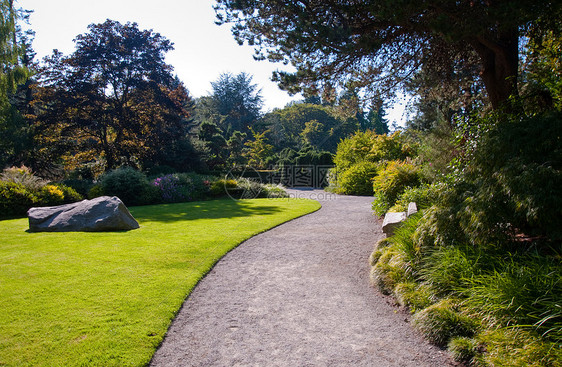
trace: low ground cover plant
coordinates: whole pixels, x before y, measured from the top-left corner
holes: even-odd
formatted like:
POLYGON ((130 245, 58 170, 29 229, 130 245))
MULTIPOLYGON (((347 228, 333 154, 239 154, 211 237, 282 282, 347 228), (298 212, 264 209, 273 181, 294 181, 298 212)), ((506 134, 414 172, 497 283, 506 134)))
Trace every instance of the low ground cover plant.
POLYGON ((0 364, 12 366, 142 366, 147 365, 184 300, 196 284, 224 254, 249 237, 289 220, 319 209, 320 204, 314 200, 278 199, 231 200, 226 199, 135 207, 129 208, 142 227, 134 231, 103 233, 27 233, 27 219, 4 220, 0 222, 0 352, 0 364))

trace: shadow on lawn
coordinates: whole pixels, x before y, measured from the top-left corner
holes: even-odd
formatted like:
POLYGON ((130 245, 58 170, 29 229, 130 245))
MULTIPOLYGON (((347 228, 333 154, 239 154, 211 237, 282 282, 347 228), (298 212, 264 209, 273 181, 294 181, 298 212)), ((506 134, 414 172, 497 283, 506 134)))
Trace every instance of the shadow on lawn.
POLYGON ((224 219, 257 215, 271 215, 283 211, 278 206, 262 205, 241 201, 236 201, 228 199, 222 200, 218 200, 191 202, 134 207, 129 208, 132 214, 139 222, 146 221, 167 222, 197 220, 198 219, 224 219))

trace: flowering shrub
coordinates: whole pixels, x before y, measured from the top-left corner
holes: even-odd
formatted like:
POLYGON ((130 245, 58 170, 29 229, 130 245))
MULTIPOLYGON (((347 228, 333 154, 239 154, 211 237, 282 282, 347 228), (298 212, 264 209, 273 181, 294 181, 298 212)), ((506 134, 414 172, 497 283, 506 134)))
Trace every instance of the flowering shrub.
POLYGON ((152 184, 157 187, 160 193, 161 197, 164 202, 180 202, 185 201, 190 199, 189 194, 189 189, 186 184, 190 183, 189 179, 183 181, 185 182, 180 182, 180 178, 174 174, 169 174, 164 176, 156 178, 152 184))
POLYGON ((26 166, 6 168, 0 174, 0 218, 19 216, 24 216, 29 208, 34 207, 51 206, 74 202, 82 200, 82 197, 72 188, 62 184, 50 184, 45 180, 37 176, 26 166))
POLYGON ((49 206, 51 206, 63 204, 64 200, 64 193, 59 187, 52 185, 47 185, 42 187, 38 194, 38 197, 42 204, 49 206))

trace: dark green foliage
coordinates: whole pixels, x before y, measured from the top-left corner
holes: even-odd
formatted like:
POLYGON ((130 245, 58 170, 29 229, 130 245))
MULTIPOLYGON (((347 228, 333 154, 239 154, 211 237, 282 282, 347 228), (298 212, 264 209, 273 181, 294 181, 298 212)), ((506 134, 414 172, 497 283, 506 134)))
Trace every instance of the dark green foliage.
POLYGON ((253 127, 261 115, 261 110, 263 103, 263 99, 257 85, 252 83, 252 75, 243 72, 236 75, 229 73, 222 73, 217 80, 211 83, 213 90, 211 95, 213 108, 210 112, 220 116, 220 120, 216 123, 225 133, 225 138, 230 138, 234 131, 238 131, 249 134, 249 127, 253 127))
POLYGON ((190 200, 201 200, 208 197, 211 184, 216 178, 209 176, 197 174, 198 173, 181 173, 177 175, 181 184, 187 187, 188 192, 188 196, 190 200))
POLYGON ((296 156, 295 156, 293 161, 295 165, 303 165, 324 166, 328 166, 333 164, 333 154, 327 151, 321 151, 309 145, 305 145, 300 151, 296 152, 296 156))
POLYGON ((494 107, 498 108, 517 92, 519 39, 524 35, 519 30, 543 19, 560 19, 560 2, 537 2, 525 0, 508 2, 445 2, 437 0, 421 2, 417 1, 299 2, 288 0, 218 0, 216 5, 217 17, 221 23, 234 23, 233 36, 241 43, 247 42, 256 48, 257 57, 272 61, 290 63, 297 69, 292 73, 277 72, 275 76, 281 87, 294 93, 304 90, 309 95, 318 95, 320 90, 330 90, 339 84, 342 89, 352 84, 355 90, 363 87, 375 95, 382 90, 388 90, 411 78, 422 65, 437 69, 450 65, 463 65, 467 52, 475 53, 481 70, 472 70, 485 84, 489 99, 494 107))
POLYGON ((202 156, 203 161, 209 169, 214 170, 226 167, 225 166, 227 157, 227 142, 224 137, 224 133, 214 122, 205 121, 199 126, 198 139, 203 143, 202 156))
POLYGON ((378 106, 374 105, 369 111, 365 121, 366 125, 362 127, 366 130, 371 130, 380 135, 387 134, 390 132, 388 125, 388 121, 385 117, 386 113, 382 105, 378 106))
POLYGON ((22 184, 11 182, 0 181, 0 217, 23 216, 38 200, 36 195, 22 184))
POLYGON ((464 285, 465 288, 469 279, 480 271, 478 262, 479 256, 473 250, 467 247, 462 249, 458 246, 445 246, 443 247, 435 247, 425 248, 424 254, 423 267, 418 270, 419 278, 432 287, 435 293, 439 296, 444 297, 451 294, 458 294, 464 285))
POLYGON ((125 205, 130 206, 150 204, 155 203, 159 194, 156 187, 150 183, 144 174, 130 167, 124 167, 106 173, 100 180, 100 184, 103 195, 119 197, 125 205))
POLYGON ((502 115, 495 118, 495 124, 480 142, 464 178, 473 188, 465 194, 466 209, 461 214, 461 224, 473 241, 478 242, 476 237, 482 238, 483 233, 498 238, 507 230, 513 234, 531 237, 537 236, 556 241, 562 240, 562 227, 559 222, 562 212, 562 112, 551 112, 535 116, 522 118, 511 115, 502 115))
POLYGON ((92 180, 84 179, 66 179, 61 182, 62 186, 63 185, 71 188, 83 197, 87 197, 88 195, 89 190, 91 189, 94 184, 92 180))
POLYGON ((528 254, 522 256, 512 257, 510 262, 499 265, 496 270, 483 275, 464 279, 470 283, 464 288, 462 293, 466 298, 464 305, 467 309, 492 327, 519 325, 525 328, 532 328, 544 337, 558 343, 562 343, 562 306, 559 299, 562 294, 562 273, 559 259, 554 259, 536 255, 528 254))

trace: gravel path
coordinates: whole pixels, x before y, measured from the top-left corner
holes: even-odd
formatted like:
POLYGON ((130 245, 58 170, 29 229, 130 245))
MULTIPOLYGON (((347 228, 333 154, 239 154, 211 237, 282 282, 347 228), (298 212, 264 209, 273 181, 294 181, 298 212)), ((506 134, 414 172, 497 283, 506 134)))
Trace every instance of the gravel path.
POLYGON ((372 214, 370 197, 338 196, 320 191, 290 191, 298 197, 309 197, 319 200, 323 206, 319 211, 287 223, 250 239, 225 256, 197 286, 184 304, 151 362, 151 366, 371 366, 377 367, 394 366, 455 366, 446 353, 424 341, 409 325, 409 314, 397 310, 390 299, 377 292, 369 283, 368 258, 376 241, 382 237, 381 224, 372 214))

